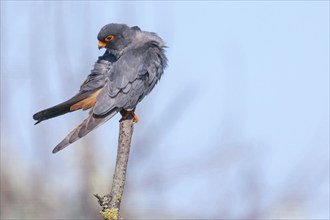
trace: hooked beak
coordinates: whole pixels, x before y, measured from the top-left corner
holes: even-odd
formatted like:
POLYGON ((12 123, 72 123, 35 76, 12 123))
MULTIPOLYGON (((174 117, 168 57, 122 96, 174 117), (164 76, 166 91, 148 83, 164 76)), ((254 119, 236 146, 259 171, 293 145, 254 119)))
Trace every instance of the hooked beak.
POLYGON ((105 48, 107 44, 105 42, 101 41, 99 41, 98 46, 99 49, 104 48, 105 48))

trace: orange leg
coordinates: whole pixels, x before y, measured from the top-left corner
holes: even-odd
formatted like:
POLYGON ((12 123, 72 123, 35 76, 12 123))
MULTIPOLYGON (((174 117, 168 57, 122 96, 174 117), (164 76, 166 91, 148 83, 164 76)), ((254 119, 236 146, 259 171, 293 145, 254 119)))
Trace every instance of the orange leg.
POLYGON ((134 110, 132 111, 121 110, 120 113, 122 116, 121 120, 125 120, 130 116, 134 117, 133 118, 133 122, 136 123, 139 121, 139 120, 135 113, 134 114, 134 110))

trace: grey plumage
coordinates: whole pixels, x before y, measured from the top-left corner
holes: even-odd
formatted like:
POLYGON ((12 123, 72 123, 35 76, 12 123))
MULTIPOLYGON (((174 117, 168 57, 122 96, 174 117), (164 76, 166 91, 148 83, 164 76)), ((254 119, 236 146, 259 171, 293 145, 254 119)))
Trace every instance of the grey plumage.
POLYGON ((102 56, 100 56, 95 64, 93 69, 84 82, 81 86, 79 92, 74 96, 70 99, 64 102, 50 108, 41 111, 33 115, 33 119, 37 120, 36 125, 42 121, 55 117, 65 114, 71 111, 70 108, 73 104, 85 99, 96 91, 104 86, 107 80, 108 75, 110 74, 110 70, 112 66, 112 63, 116 61, 115 56, 107 52, 102 56))
POLYGON ((97 61, 91 73, 81 87, 77 95, 65 102, 35 114, 33 117, 38 123, 42 121, 80 108, 85 109, 92 107, 89 117, 83 121, 80 125, 71 132, 54 148, 53 153, 55 153, 87 134, 98 126, 110 119, 121 110, 134 111, 137 105, 154 87, 161 77, 167 64, 167 60, 164 49, 165 45, 162 39, 154 33, 142 31, 140 28, 135 26, 131 28, 123 24, 108 24, 101 29, 98 35, 98 40, 103 43, 109 35, 115 36, 105 46, 107 50, 105 54, 97 61))

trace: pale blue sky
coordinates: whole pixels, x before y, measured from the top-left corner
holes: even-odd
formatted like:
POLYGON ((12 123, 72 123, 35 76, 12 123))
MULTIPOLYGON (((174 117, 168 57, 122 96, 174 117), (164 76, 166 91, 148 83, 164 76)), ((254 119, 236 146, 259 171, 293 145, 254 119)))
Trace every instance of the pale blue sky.
MULTIPOLYGON (((329 1, 323 1, 216 1, 110 2, 10 2, 1 2, 1 159, 6 163, 4 169, 16 160, 22 161, 27 170, 43 165, 44 161, 38 162, 38 157, 48 158, 53 165, 62 164, 76 154, 84 140, 77 142, 56 156, 51 154, 52 148, 76 125, 86 116, 86 112, 77 113, 46 121, 37 126, 33 125, 32 114, 41 109, 58 103, 68 98, 76 92, 95 61, 104 52, 98 50, 96 36, 101 27, 109 22, 124 23, 158 33, 169 46, 167 50, 169 66, 157 87, 136 109, 141 121, 135 127, 135 139, 142 141, 148 136, 161 136, 156 148, 150 152, 156 159, 143 162, 143 171, 148 172, 149 167, 160 166, 167 175, 178 167, 191 166, 191 160, 201 164, 224 150, 232 151, 236 145, 240 156, 234 157, 225 173, 214 164, 208 174, 193 171, 186 178, 174 183, 170 181, 162 193, 166 202, 155 202, 160 206, 166 203, 169 213, 187 209, 188 217, 200 216, 193 201, 195 196, 201 198, 201 207, 206 210, 204 217, 218 217, 218 206, 208 204, 209 198, 202 195, 214 195, 223 198, 223 192, 232 192, 238 196, 234 203, 231 217, 241 218, 248 208, 240 197, 238 180, 241 176, 230 173, 246 165, 240 164, 243 159, 249 163, 256 160, 263 179, 261 184, 265 194, 265 206, 272 207, 274 201, 288 190, 310 193, 312 189, 301 186, 301 181, 315 188, 300 208, 305 210, 301 215, 307 218, 329 218, 329 176, 329 103, 329 1), (310 182, 318 172, 324 178, 317 183, 310 182), (36 141, 43 130, 45 141, 36 141)), ((97 139, 98 146, 92 146, 96 154, 115 155, 117 136, 117 117, 89 135, 85 141, 97 139)), ((68 168, 67 173, 62 170, 55 170, 52 178, 57 179, 60 174, 69 176, 67 185, 76 184, 73 176, 78 174, 68 168)), ((144 209, 158 199, 146 193, 140 209, 144 209)), ((130 178, 140 178, 133 171, 130 178)))

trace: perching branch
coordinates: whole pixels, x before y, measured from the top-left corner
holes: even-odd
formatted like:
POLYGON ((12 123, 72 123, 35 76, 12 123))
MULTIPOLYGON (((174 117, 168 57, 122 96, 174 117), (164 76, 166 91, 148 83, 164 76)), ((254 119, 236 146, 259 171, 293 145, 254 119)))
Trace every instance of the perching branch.
POLYGON ((110 194, 102 196, 97 195, 99 194, 94 194, 98 201, 102 209, 101 213, 104 220, 120 220, 120 206, 123 194, 126 176, 127 163, 128 161, 132 136, 133 132, 133 118, 130 114, 127 119, 120 121, 120 125, 118 145, 116 164, 115 171, 113 179, 112 186, 110 194))

